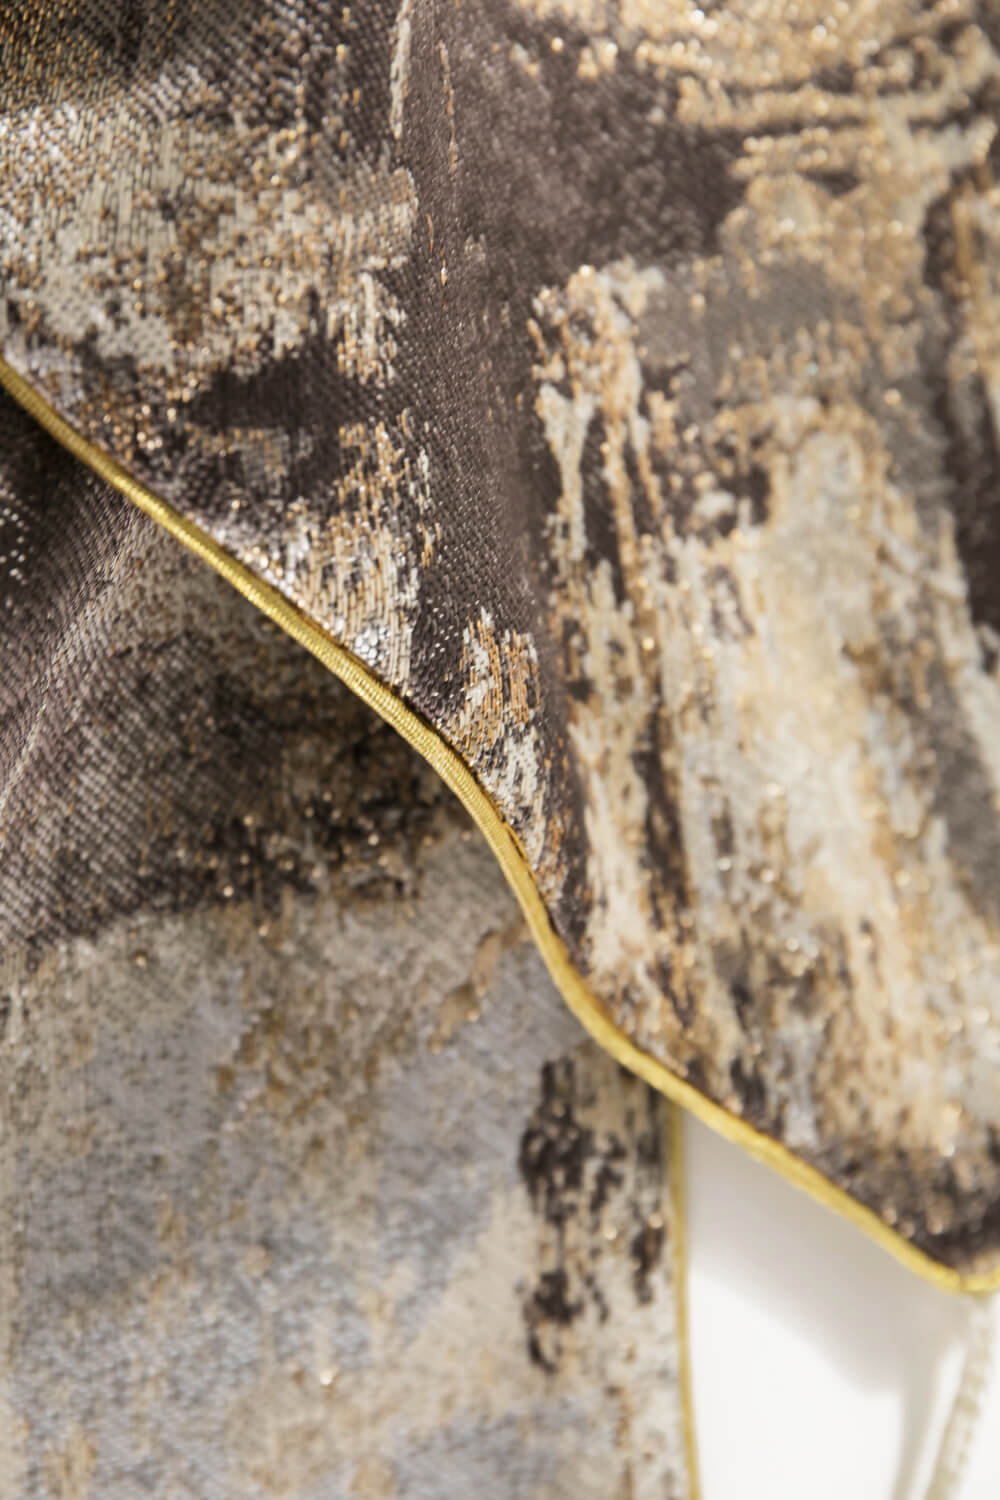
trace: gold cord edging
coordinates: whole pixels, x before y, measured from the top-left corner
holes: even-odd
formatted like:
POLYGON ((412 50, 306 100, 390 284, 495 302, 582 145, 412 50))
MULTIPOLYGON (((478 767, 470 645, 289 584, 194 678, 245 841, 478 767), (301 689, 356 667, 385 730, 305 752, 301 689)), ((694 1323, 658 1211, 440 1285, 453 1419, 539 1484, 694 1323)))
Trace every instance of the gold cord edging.
POLYGON ((1000 1271, 964 1273, 941 1264, 903 1238, 867 1208, 785 1147, 706 1097, 625 1036, 583 982, 551 922, 519 842, 465 762, 439 734, 348 651, 271 586, 263 582, 204 531, 132 477, 122 466, 75 430, 17 371, 0 359, 0 385, 63 447, 214 569, 257 608, 316 657, 420 753, 462 803, 491 848, 520 905, 537 946, 562 997, 592 1038, 620 1063, 712 1129, 863 1230, 905 1266, 938 1287, 954 1292, 977 1293, 1000 1289, 1000 1271))

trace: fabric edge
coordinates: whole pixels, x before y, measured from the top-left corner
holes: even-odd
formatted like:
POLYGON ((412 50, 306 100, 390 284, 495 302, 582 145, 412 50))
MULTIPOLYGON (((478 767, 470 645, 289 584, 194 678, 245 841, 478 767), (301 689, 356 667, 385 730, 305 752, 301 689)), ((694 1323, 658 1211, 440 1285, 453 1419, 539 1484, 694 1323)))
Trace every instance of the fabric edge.
POLYGON ((702 1500, 694 1407, 692 1357, 689 1316, 686 1166, 683 1110, 675 1101, 668 1101, 670 1138, 669 1165, 674 1230, 673 1277, 676 1335, 679 1353, 684 1455, 687 1469, 689 1500, 702 1500))
MULTIPOLYGON (((274 588, 260 580, 197 525, 184 517, 78 432, 8 363, 0 358, 0 386, 66 450, 211 567, 252 604, 313 655, 418 752, 462 803, 490 847, 519 903, 533 938, 561 997, 593 1040, 619 1063, 711 1129, 862 1230, 905 1267, 937 1287, 954 1293, 979 1294, 1000 1289, 1000 1265, 990 1272, 962 1272, 942 1264, 910 1243, 869 1209, 781 1144, 714 1102, 641 1049, 624 1034, 585 985, 555 929, 536 886, 522 846, 466 763, 437 732, 354 656, 274 588)), ((689 1391, 685 1390, 686 1426, 691 1427, 689 1391)), ((687 1368, 686 1326, 682 1362, 687 1368)))

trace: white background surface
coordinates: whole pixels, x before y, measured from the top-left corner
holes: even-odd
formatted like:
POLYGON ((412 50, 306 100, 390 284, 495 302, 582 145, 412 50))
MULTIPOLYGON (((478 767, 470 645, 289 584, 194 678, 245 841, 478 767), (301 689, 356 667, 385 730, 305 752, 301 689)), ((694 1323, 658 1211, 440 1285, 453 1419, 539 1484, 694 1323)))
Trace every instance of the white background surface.
MULTIPOLYGON (((686 1117, 685 1122, 689 1261, 688 1286, 694 1404, 703 1500, 918 1500, 924 1493, 964 1353, 967 1307, 962 1299, 938 1290, 903 1268, 859 1230, 686 1117)), ((1000 1380, 995 1369, 960 1500, 1000 1500, 1000 1380)), ((1000 1298, 993 1302, 1000 1342, 1000 1298)))

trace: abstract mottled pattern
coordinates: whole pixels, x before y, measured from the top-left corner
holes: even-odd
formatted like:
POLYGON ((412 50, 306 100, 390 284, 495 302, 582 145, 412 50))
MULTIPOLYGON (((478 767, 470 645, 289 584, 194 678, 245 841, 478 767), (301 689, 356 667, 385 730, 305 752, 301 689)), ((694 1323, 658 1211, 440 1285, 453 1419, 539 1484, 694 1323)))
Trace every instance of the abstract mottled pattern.
POLYGON ((677 1245, 671 1164, 671 1107, 587 1040, 551 985, 491 854, 424 762, 316 663, 116 494, 93 480, 6 402, 2 422, 5 503, 28 472, 46 475, 48 504, 17 511, 37 544, 31 589, 5 595, 26 653, 30 612, 36 655, 18 659, 23 682, 45 671, 44 715, 20 738, 4 814, 3 915, 32 934, 6 943, 0 971, 0 1497, 4 1500, 132 1500, 139 1494, 219 1500, 455 1500, 579 1495, 587 1500, 688 1500, 674 1273, 677 1245), (75 613, 64 614, 68 569, 73 570, 75 613))
POLYGON ((535 883, 582 979, 624 1034, 711 1100, 792 1150, 939 1262, 967 1273, 1000 1267, 1000 596, 997 116, 1000 103, 1000 25, 992 0, 730 0, 475 0, 353 5, 34 0, 0 19, 0 347, 6 360, 70 423, 341 642, 464 757, 523 846, 535 883))

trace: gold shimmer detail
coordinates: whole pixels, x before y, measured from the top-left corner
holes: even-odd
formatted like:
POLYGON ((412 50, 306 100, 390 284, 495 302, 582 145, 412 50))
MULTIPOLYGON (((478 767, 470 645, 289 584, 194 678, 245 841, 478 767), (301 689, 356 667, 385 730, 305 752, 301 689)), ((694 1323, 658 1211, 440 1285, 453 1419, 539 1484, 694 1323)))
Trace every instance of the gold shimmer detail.
POLYGON ((610 1018, 581 980, 560 938, 554 931, 520 845, 467 765, 436 731, 408 707, 364 665, 292 605, 276 589, 258 579, 194 523, 187 520, 76 431, 8 365, 0 361, 0 384, 66 449, 231 583, 242 595, 319 660, 389 724, 426 760, 463 804, 488 843, 521 906, 534 939, 564 1000, 587 1031, 613 1058, 726 1139, 732 1141, 822 1203, 849 1219, 910 1269, 938 1287, 955 1292, 980 1293, 1000 1286, 1000 1271, 966 1274, 935 1262, 815 1169, 702 1094, 636 1045, 610 1018))
POLYGON ((674 1286, 676 1317, 676 1335, 680 1358, 681 1397, 684 1423, 684 1441, 691 1500, 702 1500, 699 1471, 693 1393, 693 1381, 689 1315, 687 1209, 685 1143, 685 1123, 682 1109, 676 1102, 670 1101, 670 1161, 669 1170, 673 1209, 674 1249, 674 1286))

